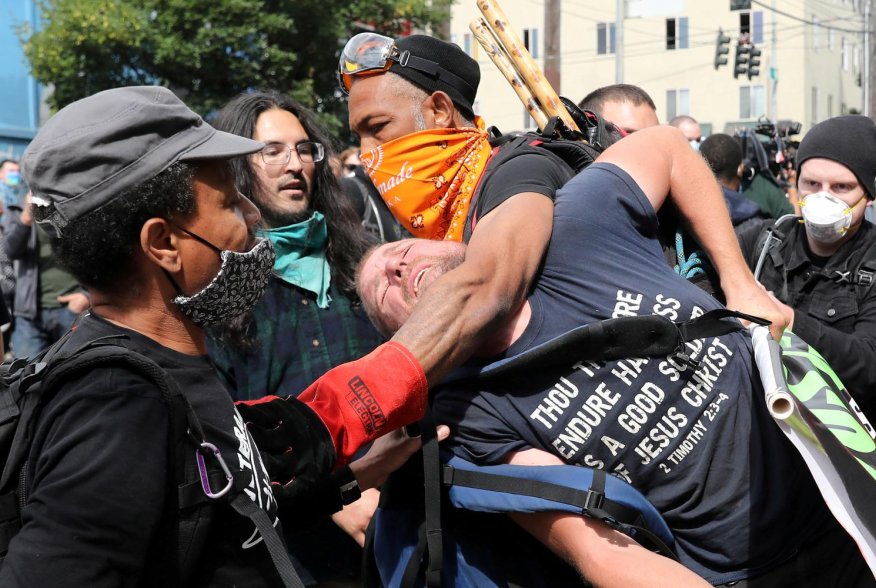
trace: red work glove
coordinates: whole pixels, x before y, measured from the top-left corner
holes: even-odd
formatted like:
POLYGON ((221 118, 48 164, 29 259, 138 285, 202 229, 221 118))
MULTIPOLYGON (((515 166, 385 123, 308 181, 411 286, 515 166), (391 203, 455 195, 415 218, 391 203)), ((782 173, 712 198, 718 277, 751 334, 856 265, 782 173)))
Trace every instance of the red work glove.
POLYGON ((428 389, 425 374, 416 359, 400 344, 390 341, 363 358, 337 367, 329 371, 296 398, 267 397, 253 401, 238 402, 237 407, 261 452, 272 479, 286 483, 291 475, 300 474, 303 464, 317 463, 320 470, 325 463, 324 451, 333 449, 336 457, 330 467, 337 467, 348 462, 360 447, 390 431, 423 418, 428 389))
POLYGON ((380 346, 363 358, 332 369, 304 391, 297 399, 312 408, 326 426, 337 454, 336 467, 347 463, 359 448, 388 432, 421 419, 427 402, 428 386, 424 371, 412 354, 400 344, 391 341, 380 346))

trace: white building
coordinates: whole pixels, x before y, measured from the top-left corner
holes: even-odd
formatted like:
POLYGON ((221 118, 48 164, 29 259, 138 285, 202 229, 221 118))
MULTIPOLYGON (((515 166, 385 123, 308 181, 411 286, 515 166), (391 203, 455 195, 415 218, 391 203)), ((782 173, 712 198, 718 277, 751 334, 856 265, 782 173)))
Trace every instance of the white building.
MULTIPOLYGON (((689 114, 702 122, 704 133, 730 131, 742 124, 753 125, 759 117, 801 121, 804 132, 815 123, 831 116, 862 111, 864 0, 751 0, 751 9, 731 11, 731 0, 566 0, 560 3, 560 94, 577 102, 594 89, 617 82, 616 6, 623 5, 622 82, 640 86, 653 97, 661 123, 679 114, 689 114), (734 55, 739 37, 745 33, 761 52, 759 75, 734 77, 734 55), (716 40, 719 28, 731 38, 728 64, 715 70, 716 40)), ((488 122, 507 132, 529 124, 524 107, 469 31, 469 23, 481 15, 474 0, 460 0, 454 4, 450 27, 451 39, 479 61, 483 70, 476 108, 488 122)), ((523 37, 537 61, 545 67, 545 0, 499 0, 511 26, 523 37)))

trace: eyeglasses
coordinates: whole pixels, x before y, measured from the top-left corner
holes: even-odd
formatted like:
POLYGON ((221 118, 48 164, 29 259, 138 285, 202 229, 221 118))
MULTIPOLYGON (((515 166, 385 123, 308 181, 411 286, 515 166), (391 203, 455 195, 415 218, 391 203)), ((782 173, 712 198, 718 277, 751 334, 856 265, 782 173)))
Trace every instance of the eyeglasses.
POLYGON ((339 87, 344 94, 349 94, 350 87, 354 76, 370 75, 383 73, 390 69, 393 63, 435 76, 442 70, 444 77, 448 75, 456 77, 442 69, 436 62, 414 56, 408 51, 400 51, 396 46, 394 40, 388 37, 374 33, 360 33, 349 40, 341 53, 339 62, 338 77, 339 87))
MULTIPOLYGON (((282 143, 268 143, 259 153, 263 161, 267 165, 284 165, 290 161, 293 147, 282 143)), ((298 143, 294 147, 298 157, 302 163, 316 163, 322 161, 325 155, 324 147, 321 143, 307 141, 298 143)))

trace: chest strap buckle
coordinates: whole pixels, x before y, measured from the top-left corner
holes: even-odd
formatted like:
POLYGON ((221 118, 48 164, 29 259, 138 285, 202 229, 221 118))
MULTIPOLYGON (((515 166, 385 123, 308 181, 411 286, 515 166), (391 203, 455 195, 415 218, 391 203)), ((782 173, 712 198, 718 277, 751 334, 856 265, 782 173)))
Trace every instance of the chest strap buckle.
POLYGON ((874 276, 875 272, 862 269, 859 269, 857 273, 856 280, 857 284, 870 287, 874 281, 874 276))

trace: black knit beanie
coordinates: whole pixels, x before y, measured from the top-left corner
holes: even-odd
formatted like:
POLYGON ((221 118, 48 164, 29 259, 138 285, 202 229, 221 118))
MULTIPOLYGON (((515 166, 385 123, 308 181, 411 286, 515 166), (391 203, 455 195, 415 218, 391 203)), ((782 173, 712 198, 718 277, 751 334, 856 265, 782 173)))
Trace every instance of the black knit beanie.
POLYGON ((868 117, 860 115, 847 115, 829 119, 817 124, 806 134, 797 151, 796 158, 796 166, 798 173, 803 163, 809 158, 826 158, 840 163, 852 171, 870 198, 876 197, 876 137, 876 123, 868 117))
POLYGON ((480 79, 480 70, 477 62, 456 45, 425 35, 413 35, 399 38, 395 42, 404 63, 404 52, 408 52, 413 56, 433 62, 436 66, 433 74, 396 62, 392 64, 389 71, 404 78, 420 88, 428 92, 442 91, 448 94, 453 102, 466 118, 473 118, 473 106, 480 79))

